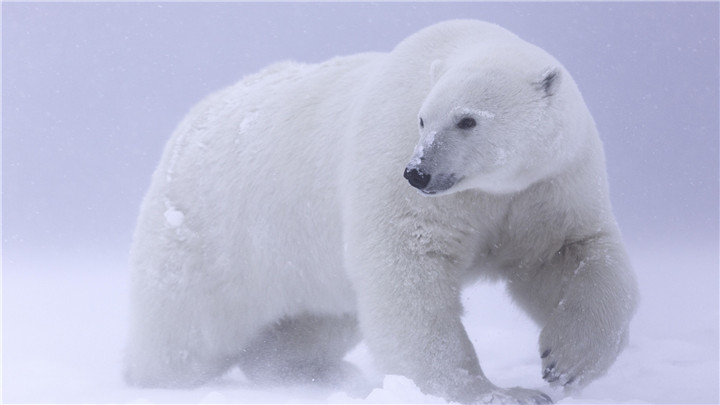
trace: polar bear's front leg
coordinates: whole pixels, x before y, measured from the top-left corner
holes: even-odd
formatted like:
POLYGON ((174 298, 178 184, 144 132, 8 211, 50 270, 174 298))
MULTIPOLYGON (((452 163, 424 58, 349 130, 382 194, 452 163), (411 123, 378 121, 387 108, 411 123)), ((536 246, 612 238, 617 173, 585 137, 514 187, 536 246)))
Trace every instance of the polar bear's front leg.
POLYGON ((385 248, 361 253, 351 251, 351 256, 364 260, 350 264, 357 291, 360 324, 367 344, 384 373, 408 376, 426 393, 442 396, 449 400, 470 403, 497 401, 527 403, 551 403, 550 398, 539 392, 517 388, 507 390, 496 387, 484 376, 471 343, 461 322, 460 287, 451 266, 441 255, 418 257, 397 256, 393 257, 382 255, 382 251, 398 252, 385 248))
POLYGON ((375 268, 357 283, 361 325, 366 341, 384 372, 409 376, 423 388, 434 393, 451 390, 451 386, 461 386, 477 379, 484 379, 476 355, 460 320, 461 308, 458 296, 458 289, 451 277, 440 268, 431 269, 416 265, 411 267, 398 262, 395 268, 375 268))
POLYGON ((562 386, 569 391, 583 387, 606 372, 627 343, 629 323, 637 304, 637 286, 619 237, 615 234, 603 234, 568 243, 547 263, 536 270, 535 276, 510 277, 509 289, 516 301, 525 307, 536 319, 542 328, 539 341, 543 378, 554 386, 562 386))

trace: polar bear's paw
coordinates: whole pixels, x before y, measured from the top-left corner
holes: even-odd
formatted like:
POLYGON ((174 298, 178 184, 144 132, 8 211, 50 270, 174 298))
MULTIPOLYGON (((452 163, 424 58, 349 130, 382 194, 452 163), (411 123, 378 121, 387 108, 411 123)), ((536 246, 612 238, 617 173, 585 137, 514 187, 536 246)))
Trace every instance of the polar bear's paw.
POLYGON ((581 321, 576 317, 574 322, 563 322, 564 314, 556 314, 548 325, 543 328, 540 337, 540 354, 542 361, 542 378, 555 387, 563 387, 566 392, 577 391, 604 374, 612 364, 625 345, 628 339, 628 333, 627 328, 618 328, 614 330, 604 323, 591 320, 581 321))
POLYGON ((467 386, 446 397, 455 402, 466 404, 552 404, 553 400, 549 395, 537 390, 526 389, 518 387, 508 388, 500 388, 486 381, 476 380, 476 383, 467 386))
POLYGON ((553 402, 550 396, 540 391, 514 387, 515 388, 501 389, 497 389, 489 393, 481 399, 481 403, 492 404, 552 404, 553 402))

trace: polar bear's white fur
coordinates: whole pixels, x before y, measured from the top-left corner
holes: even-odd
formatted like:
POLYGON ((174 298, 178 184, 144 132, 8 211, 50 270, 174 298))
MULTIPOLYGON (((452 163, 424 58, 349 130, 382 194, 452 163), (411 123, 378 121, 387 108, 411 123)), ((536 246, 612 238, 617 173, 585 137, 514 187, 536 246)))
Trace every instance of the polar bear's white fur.
POLYGON ((541 327, 539 346, 544 378, 553 385, 580 388, 607 371, 624 346, 636 301, 636 285, 610 208, 602 147, 593 121, 570 74, 549 54, 495 25, 474 21, 450 21, 429 27, 402 41, 392 52, 339 57, 318 65, 277 64, 207 98, 189 114, 170 139, 142 207, 132 249, 132 319, 126 366, 126 380, 139 386, 184 386, 202 384, 238 364, 248 377, 260 382, 340 381, 351 371, 341 358, 363 337, 382 371, 411 377, 423 391, 466 402, 493 400, 548 401, 548 396, 532 390, 497 388, 484 376, 461 321, 461 288, 479 277, 504 280, 512 297, 541 327))

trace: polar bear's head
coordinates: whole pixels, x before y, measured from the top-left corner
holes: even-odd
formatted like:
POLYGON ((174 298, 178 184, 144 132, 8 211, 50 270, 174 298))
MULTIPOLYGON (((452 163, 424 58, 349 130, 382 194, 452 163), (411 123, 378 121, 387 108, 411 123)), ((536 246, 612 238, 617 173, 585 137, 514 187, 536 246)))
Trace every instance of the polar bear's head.
POLYGON ((577 125, 568 122, 568 116, 577 113, 569 104, 565 81, 572 81, 560 66, 548 66, 538 69, 532 69, 525 66, 515 69, 495 66, 482 69, 471 68, 457 68, 438 74, 434 85, 424 101, 418 115, 420 139, 405 170, 405 178, 424 195, 441 195, 469 189, 479 189, 490 192, 502 193, 522 190, 536 181, 553 173, 575 154, 581 141, 567 136, 569 128, 577 125))

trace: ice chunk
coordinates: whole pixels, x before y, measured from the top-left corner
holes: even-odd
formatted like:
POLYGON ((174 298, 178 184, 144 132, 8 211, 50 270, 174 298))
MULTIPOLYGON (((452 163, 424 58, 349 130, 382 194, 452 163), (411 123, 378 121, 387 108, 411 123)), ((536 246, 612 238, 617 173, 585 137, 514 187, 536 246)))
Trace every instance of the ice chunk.
POLYGON ((491 119, 495 117, 495 115, 493 112, 466 107, 456 107, 452 109, 451 114, 456 115, 470 115, 478 117, 487 119, 491 119))
POLYGON ((173 206, 169 206, 164 213, 164 216, 168 224, 172 227, 178 227, 183 224, 184 218, 184 214, 173 206))
POLYGON ((253 125, 259 114, 257 111, 253 111, 248 114, 242 121, 239 126, 239 133, 244 133, 249 128, 253 125))
POLYGON ((408 168, 416 168, 421 162, 425 152, 425 148, 431 148, 436 139, 437 131, 431 131, 423 141, 423 139, 416 145, 411 159, 408 165, 408 168))

